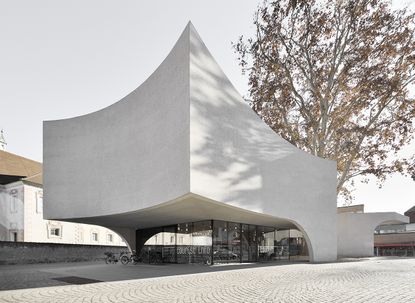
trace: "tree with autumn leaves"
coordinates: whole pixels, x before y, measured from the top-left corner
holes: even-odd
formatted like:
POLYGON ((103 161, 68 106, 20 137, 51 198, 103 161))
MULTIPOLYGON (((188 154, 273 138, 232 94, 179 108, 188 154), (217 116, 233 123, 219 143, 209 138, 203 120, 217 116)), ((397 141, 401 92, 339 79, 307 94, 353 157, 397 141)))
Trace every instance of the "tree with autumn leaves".
POLYGON ((414 157, 408 159, 398 158, 398 152, 414 138, 415 102, 410 90, 415 80, 415 15, 405 9, 393 10, 389 1, 375 0, 318 1, 314 0, 282 0, 272 2, 266 1, 257 10, 254 21, 256 36, 246 39, 242 36, 234 46, 243 70, 249 77, 249 101, 252 107, 273 130, 294 145, 314 155, 337 161, 338 178, 337 187, 338 193, 350 201, 355 176, 365 177, 375 176, 381 185, 389 174, 396 172, 415 176, 414 157))

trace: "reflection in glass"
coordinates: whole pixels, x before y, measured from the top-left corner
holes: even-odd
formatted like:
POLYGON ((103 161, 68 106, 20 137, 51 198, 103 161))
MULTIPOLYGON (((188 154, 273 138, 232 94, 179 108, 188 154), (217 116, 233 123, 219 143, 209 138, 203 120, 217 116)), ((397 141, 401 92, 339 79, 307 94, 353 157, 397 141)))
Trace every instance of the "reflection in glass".
POLYGON ((241 224, 241 261, 244 262, 248 262, 250 261, 249 254, 249 225, 245 224, 241 224))
POLYGON ((192 263, 192 223, 185 223, 181 224, 177 224, 177 263, 192 263))
POLYGON ((213 262, 218 263, 228 262, 231 252, 228 246, 228 233, 227 222, 221 221, 214 221, 213 224, 213 262))
POLYGON ((192 236, 193 254, 193 263, 208 264, 212 263, 211 257, 212 239, 212 231, 211 220, 207 221, 193 222, 192 236))
POLYGON ((177 262, 176 257, 176 227, 174 226, 163 227, 163 240, 162 253, 162 257, 163 263, 175 263, 177 262))
POLYGON ((274 245, 275 233, 275 229, 271 227, 259 226, 258 227, 258 245, 259 243, 258 250, 258 255, 259 261, 270 261, 275 259, 275 249, 274 245))
POLYGON ((290 232, 289 252, 289 256, 290 260, 308 260, 308 252, 307 245, 305 239, 303 235, 299 230, 291 229, 290 232))
POLYGON ((228 222, 228 250, 229 248, 228 261, 231 262, 240 262, 241 256, 241 236, 240 225, 242 225, 238 223, 228 222))
POLYGON ((141 251, 141 256, 146 263, 196 263, 203 264, 245 262, 263 262, 288 259, 299 260, 308 260, 308 250, 304 236, 298 229, 285 229, 277 230, 273 227, 261 226, 231 222, 212 220, 184 223, 152 229, 150 233, 157 232, 149 238, 141 251))
POLYGON ((276 259, 279 260, 289 259, 289 230, 287 229, 285 230, 277 230, 276 235, 276 249, 275 247, 276 255, 276 259))
POLYGON ((248 242, 249 240, 249 252, 248 250, 249 256, 249 261, 252 262, 257 262, 258 260, 258 245, 257 240, 258 242, 257 233, 257 226, 255 225, 249 225, 248 242))

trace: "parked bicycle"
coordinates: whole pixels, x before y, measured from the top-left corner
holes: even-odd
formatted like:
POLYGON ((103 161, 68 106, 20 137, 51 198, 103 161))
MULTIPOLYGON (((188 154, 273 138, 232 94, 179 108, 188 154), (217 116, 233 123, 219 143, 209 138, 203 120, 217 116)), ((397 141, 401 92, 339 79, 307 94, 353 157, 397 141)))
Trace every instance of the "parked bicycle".
POLYGON ((208 265, 208 266, 212 265, 212 260, 210 256, 204 256, 203 259, 203 263, 204 265, 208 265))
POLYGON ((131 253, 129 252, 121 252, 120 256, 120 260, 123 265, 127 265, 128 263, 137 264, 137 263, 142 261, 140 257, 137 254, 135 250, 134 249, 131 253))
POLYGON ((105 260, 106 264, 116 264, 118 262, 118 258, 116 258, 116 256, 111 252, 106 252, 104 253, 106 256, 105 260))
POLYGON ((159 264, 163 263, 162 260, 162 252, 160 251, 149 251, 148 256, 149 254, 149 264, 159 264))

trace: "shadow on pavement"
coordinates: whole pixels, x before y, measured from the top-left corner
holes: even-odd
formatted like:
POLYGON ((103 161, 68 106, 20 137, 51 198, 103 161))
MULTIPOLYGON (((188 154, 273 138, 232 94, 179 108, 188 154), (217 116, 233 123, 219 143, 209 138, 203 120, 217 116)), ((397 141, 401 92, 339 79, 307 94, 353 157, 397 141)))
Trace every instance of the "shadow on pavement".
POLYGON ((140 263, 136 265, 108 264, 97 262, 57 263, 45 264, 9 265, 0 266, 0 290, 22 289, 64 285, 93 283, 102 282, 154 278, 179 275, 186 275, 246 269, 262 267, 268 267, 271 269, 279 266, 283 266, 308 263, 309 262, 300 262, 280 261, 268 263, 219 264, 210 266, 198 264, 161 264, 157 265, 140 263))

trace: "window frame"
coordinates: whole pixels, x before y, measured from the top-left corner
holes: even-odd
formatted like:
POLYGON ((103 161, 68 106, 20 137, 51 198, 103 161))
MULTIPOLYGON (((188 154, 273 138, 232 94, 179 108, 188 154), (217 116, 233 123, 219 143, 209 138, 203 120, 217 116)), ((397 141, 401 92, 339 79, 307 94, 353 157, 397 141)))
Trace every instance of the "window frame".
POLYGON ((99 237, 98 232, 92 232, 91 234, 91 238, 92 242, 97 242, 99 241, 99 237))
POLYGON ((43 212, 43 193, 41 191, 37 191, 39 192, 36 192, 36 213, 38 214, 42 214, 43 212))
POLYGON ((108 233, 107 236, 107 243, 114 243, 114 238, 113 234, 108 233))
POLYGON ((59 227, 53 226, 55 227, 50 227, 49 232, 49 236, 52 237, 57 238, 61 238, 62 236, 62 232, 61 227, 59 227), (58 231, 58 233, 55 232, 58 231))

